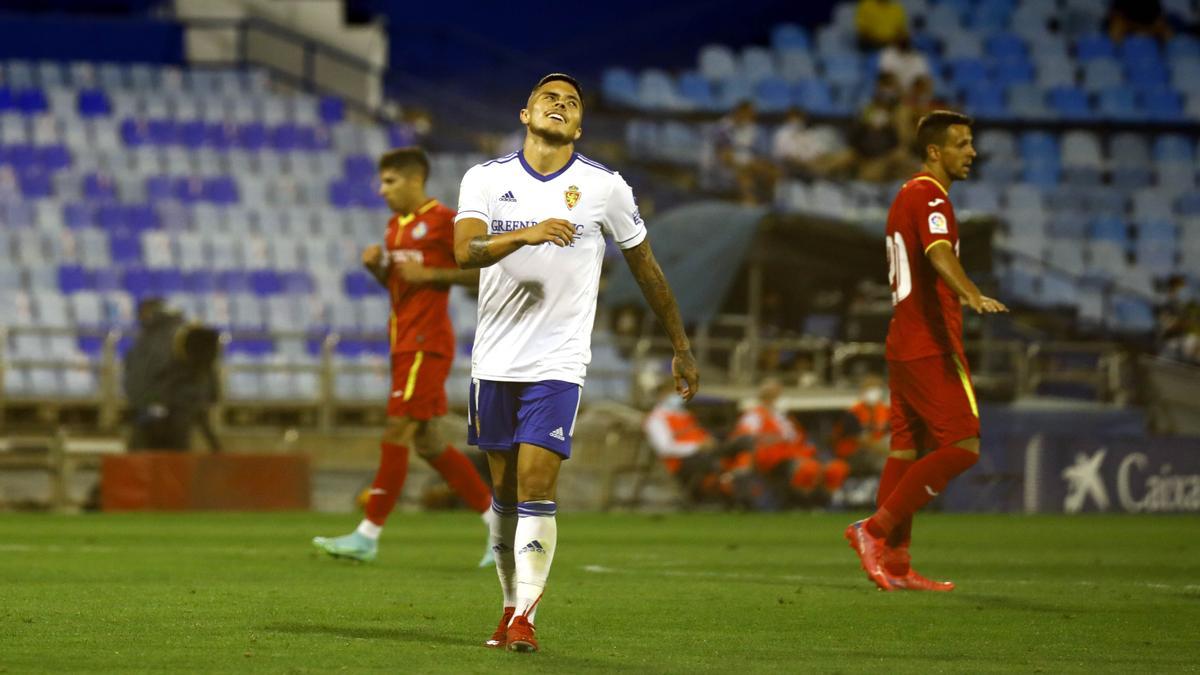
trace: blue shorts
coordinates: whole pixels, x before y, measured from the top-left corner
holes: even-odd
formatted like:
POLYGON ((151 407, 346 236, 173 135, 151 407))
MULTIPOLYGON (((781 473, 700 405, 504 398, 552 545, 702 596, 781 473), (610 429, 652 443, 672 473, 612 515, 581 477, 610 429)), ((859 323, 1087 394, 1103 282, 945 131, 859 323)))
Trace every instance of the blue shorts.
POLYGON ((513 382, 473 379, 470 387, 468 409, 468 443, 487 451, 514 451, 521 442, 545 448, 567 459, 571 457, 571 440, 580 402, 582 387, 578 384, 555 380, 535 382, 513 382))

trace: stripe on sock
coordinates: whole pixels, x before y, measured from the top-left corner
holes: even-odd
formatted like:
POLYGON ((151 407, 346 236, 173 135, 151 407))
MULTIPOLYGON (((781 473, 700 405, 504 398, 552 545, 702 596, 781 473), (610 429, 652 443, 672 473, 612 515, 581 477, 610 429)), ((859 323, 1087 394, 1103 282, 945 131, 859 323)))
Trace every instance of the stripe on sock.
POLYGON ((520 517, 548 517, 556 515, 557 507, 556 502, 550 501, 531 501, 527 502, 518 502, 517 507, 517 512, 520 517))

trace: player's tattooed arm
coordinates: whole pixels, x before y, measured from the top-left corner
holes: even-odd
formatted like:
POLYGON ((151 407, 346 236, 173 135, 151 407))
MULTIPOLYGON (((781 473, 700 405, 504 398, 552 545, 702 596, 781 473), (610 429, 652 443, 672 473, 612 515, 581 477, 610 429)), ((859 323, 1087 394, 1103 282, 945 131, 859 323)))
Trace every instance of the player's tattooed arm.
POLYGON ((677 390, 684 398, 690 400, 698 390, 699 373, 695 359, 690 349, 690 343, 686 334, 676 301, 665 276, 652 251, 650 244, 647 239, 637 246, 623 251, 624 257, 646 300, 667 333, 675 353, 671 364, 677 390))
POLYGON ((499 234, 488 234, 486 223, 480 219, 466 218, 457 223, 455 229, 455 258, 461 269, 469 269, 485 267, 495 263, 524 246, 552 243, 557 246, 564 247, 572 243, 574 236, 574 226, 562 219, 548 219, 533 226, 499 234))

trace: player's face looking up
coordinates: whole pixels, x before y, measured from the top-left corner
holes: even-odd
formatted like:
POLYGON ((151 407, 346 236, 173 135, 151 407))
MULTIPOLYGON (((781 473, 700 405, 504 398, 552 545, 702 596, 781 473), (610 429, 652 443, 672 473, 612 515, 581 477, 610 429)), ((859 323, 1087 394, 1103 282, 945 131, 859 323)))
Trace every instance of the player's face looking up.
POLYGON ((928 158, 932 164, 940 164, 950 178, 961 181, 967 177, 976 152, 973 146, 973 138, 970 126, 960 124, 948 126, 945 136, 945 142, 940 145, 931 145, 927 148, 928 158))
POLYGON ((521 111, 520 118, 532 133, 548 141, 558 144, 572 143, 581 136, 582 103, 575 88, 568 82, 555 80, 547 83, 540 87, 531 94, 526 108, 521 111))

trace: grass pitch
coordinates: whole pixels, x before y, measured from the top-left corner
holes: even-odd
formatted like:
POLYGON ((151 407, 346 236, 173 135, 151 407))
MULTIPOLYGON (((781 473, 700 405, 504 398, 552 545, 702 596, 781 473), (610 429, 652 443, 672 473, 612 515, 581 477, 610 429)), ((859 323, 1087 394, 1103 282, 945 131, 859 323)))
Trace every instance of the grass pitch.
POLYGON ((475 570, 485 531, 474 514, 396 514, 385 533, 378 561, 365 565, 319 557, 308 541, 315 534, 341 534, 356 524, 353 515, 0 515, 0 672, 401 672, 405 673, 590 672, 1139 672, 1195 671, 1200 663, 1200 519, 1193 517, 1032 517, 928 515, 918 518, 914 558, 926 575, 953 578, 960 586, 953 594, 884 593, 873 590, 841 535, 851 517, 839 514, 616 516, 568 514, 559 517, 559 549, 538 623, 543 652, 531 655, 504 653, 480 647, 498 620, 499 594, 493 569, 475 570))

